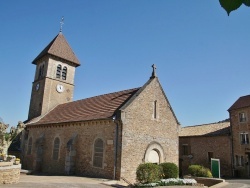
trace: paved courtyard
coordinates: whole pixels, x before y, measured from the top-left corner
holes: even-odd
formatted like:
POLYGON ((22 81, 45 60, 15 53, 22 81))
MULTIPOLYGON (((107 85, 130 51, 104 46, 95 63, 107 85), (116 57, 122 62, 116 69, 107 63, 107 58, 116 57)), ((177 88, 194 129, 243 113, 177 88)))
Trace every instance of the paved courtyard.
POLYGON ((34 188, 106 188, 110 187, 101 183, 108 182, 110 181, 105 179, 91 178, 82 177, 70 176, 43 176, 29 175, 21 174, 20 178, 20 182, 17 184, 7 184, 1 185, 1 187, 6 188, 34 188))
MULTIPOLYGON (((2 188, 56 188, 101 188, 116 187, 120 188, 124 187, 121 182, 114 181, 105 179, 95 178, 80 177, 74 176, 53 176, 35 175, 31 175, 21 174, 20 178, 20 182, 17 184, 5 184, 0 186, 2 188)), ((222 184, 214 186, 216 188, 250 188, 250 179, 233 179, 229 180, 226 180, 226 182, 222 184)), ((170 186, 168 187, 177 188, 182 188, 183 186, 170 186)), ((192 187, 190 186, 185 186, 185 188, 192 187)))

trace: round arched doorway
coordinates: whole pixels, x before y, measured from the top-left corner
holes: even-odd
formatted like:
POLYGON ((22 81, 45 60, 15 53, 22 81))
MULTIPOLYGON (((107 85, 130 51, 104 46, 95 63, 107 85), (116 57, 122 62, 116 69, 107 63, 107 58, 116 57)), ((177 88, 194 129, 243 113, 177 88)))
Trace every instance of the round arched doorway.
POLYGON ((164 152, 162 147, 159 143, 155 142, 153 142, 149 144, 145 152, 144 158, 144 162, 156 163, 158 164, 163 162, 164 160, 164 154, 163 156, 164 152))
POLYGON ((156 163, 159 164, 160 162, 160 157, 157 151, 153 149, 153 150, 150 151, 148 157, 148 162, 152 163, 156 163))

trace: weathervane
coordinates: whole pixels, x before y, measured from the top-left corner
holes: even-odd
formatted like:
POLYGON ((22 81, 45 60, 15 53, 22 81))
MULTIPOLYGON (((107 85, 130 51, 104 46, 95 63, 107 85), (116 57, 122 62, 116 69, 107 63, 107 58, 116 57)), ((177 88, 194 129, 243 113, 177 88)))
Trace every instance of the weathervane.
POLYGON ((64 23, 64 17, 62 17, 60 23, 60 32, 62 32, 62 27, 64 23))

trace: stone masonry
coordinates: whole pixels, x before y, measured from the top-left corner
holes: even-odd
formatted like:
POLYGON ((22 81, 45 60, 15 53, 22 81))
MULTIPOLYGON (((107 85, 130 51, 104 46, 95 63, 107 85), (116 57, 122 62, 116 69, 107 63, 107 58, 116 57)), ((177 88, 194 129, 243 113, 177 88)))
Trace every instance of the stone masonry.
POLYGON ((156 150, 160 156, 164 156, 160 160, 160 162, 172 162, 178 165, 178 132, 179 126, 169 103, 166 99, 165 95, 163 91, 157 78, 156 78, 146 83, 142 92, 136 97, 134 101, 122 110, 121 115, 123 132, 122 133, 121 164, 121 177, 124 177, 132 181, 135 181, 136 174, 136 169, 138 165, 148 161, 145 158, 147 152, 147 148, 151 145, 157 145, 163 149, 160 151, 155 147, 151 148, 151 150, 156 150), (154 101, 157 101, 157 116, 158 117, 154 118, 154 101))

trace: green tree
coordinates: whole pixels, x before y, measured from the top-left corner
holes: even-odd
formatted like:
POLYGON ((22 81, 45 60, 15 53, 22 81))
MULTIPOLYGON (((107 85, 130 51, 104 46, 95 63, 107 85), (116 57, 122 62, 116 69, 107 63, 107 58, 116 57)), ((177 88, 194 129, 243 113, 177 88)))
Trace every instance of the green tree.
POLYGON ((243 4, 249 7, 250 5, 250 0, 219 0, 220 4, 226 11, 229 17, 230 12, 231 12, 237 9, 243 4))

